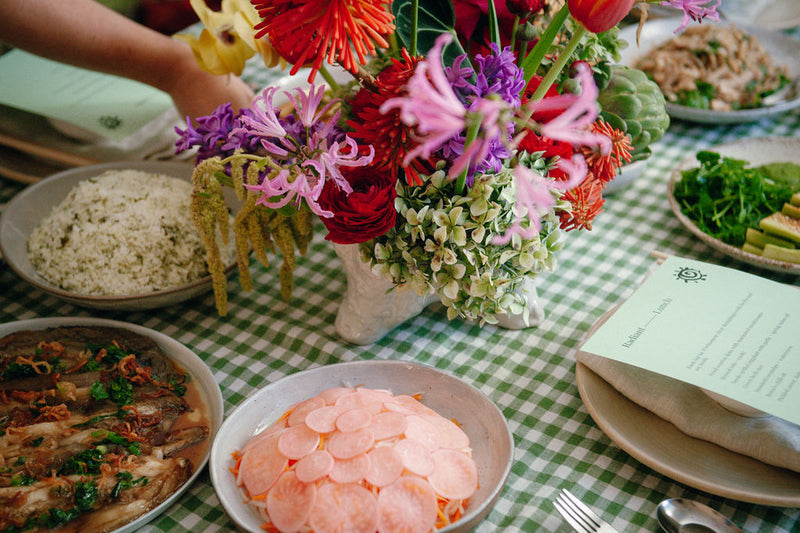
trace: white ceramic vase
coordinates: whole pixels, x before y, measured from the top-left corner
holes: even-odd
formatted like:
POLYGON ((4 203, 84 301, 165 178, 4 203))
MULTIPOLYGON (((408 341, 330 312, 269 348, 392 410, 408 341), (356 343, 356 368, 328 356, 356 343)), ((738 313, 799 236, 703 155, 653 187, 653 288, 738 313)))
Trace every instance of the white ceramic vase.
MULTIPOLYGON (((344 297, 338 309, 335 321, 335 330, 342 339, 348 342, 361 345, 373 343, 402 323, 420 313, 430 304, 439 300, 436 294, 421 296, 412 289, 405 287, 395 287, 392 281, 376 274, 361 258, 358 245, 354 244, 346 245, 334 244, 334 250, 342 262, 347 281, 347 285, 344 297)), ((521 329, 538 325, 544 318, 544 312, 540 304, 533 279, 529 279, 523 288, 530 310, 529 319, 527 323, 522 315, 507 315, 499 316, 497 326, 508 329, 521 329)))

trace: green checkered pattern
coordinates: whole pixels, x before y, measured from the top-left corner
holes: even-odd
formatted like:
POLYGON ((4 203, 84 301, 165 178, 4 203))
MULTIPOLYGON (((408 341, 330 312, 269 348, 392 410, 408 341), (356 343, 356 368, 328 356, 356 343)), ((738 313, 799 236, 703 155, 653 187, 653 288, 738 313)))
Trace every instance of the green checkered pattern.
MULTIPOLYGON (((703 148, 748 137, 800 136, 800 115, 795 113, 750 124, 711 127, 675 121, 657 145, 643 175, 627 188, 610 196, 592 231, 570 233, 556 270, 538 277, 538 291, 548 316, 540 326, 522 331, 509 331, 447 319, 443 310, 434 304, 371 346, 346 345, 337 337, 332 323, 347 284, 336 255, 319 230, 307 256, 298 262, 292 302, 281 301, 277 283, 279 259, 267 268, 254 266, 256 290, 249 294, 240 290, 234 276, 229 283, 229 314, 217 317, 211 293, 176 307, 140 313, 97 312, 72 306, 30 287, 0 262, 0 322, 56 316, 100 316, 136 323, 161 332, 187 345, 209 365, 221 388, 227 414, 257 389, 297 371, 340 362, 373 359, 409 360, 431 365, 472 384, 493 400, 505 414, 516 444, 515 463, 499 501, 478 531, 570 532, 550 503, 560 489, 567 488, 591 506, 620 531, 658 531, 655 508, 664 497, 691 497, 714 506, 748 531, 797 532, 800 511, 748 504, 713 496, 673 481, 632 458, 599 429, 583 406, 575 382, 575 347, 593 324, 606 311, 630 294, 654 264, 652 249, 718 264, 731 264, 727 258, 704 245, 681 226, 670 210, 665 191, 670 171, 681 160, 703 148)), ((142 531, 235 531, 216 497, 206 471, 179 501, 145 527, 142 531)), ((785 283, 800 285, 800 280, 734 263, 736 267, 785 283)), ((0 179, 0 206, 24 186, 0 179)), ((263 70, 251 69, 250 79, 263 86, 263 70)))

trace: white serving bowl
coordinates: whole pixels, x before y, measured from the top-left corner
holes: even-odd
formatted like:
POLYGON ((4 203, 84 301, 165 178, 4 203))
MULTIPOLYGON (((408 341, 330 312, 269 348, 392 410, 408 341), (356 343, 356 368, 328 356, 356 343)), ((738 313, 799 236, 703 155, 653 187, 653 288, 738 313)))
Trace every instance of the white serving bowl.
MULTIPOLYGON (((210 274, 186 284, 147 293, 118 296, 98 296, 81 294, 65 290, 47 281, 36 272, 28 257, 27 244, 30 234, 51 211, 53 207, 60 203, 78 183, 92 177, 98 176, 109 170, 130 169, 176 177, 190 181, 193 166, 187 163, 147 161, 126 161, 78 167, 57 173, 28 187, 13 197, 0 216, 0 249, 9 267, 28 283, 65 301, 84 307, 105 310, 121 310, 130 311, 151 309, 176 304, 212 290, 212 282, 210 274)), ((227 267, 226 272, 230 272, 235 266, 235 262, 227 267)), ((235 200, 230 198, 229 207, 234 208, 235 200)))
POLYGON ((241 449, 250 438, 273 423, 293 404, 317 395, 328 388, 359 385, 367 388, 386 389, 395 394, 421 394, 421 402, 446 418, 456 420, 470 439, 472 454, 477 466, 479 485, 477 492, 468 500, 464 515, 459 521, 438 531, 465 533, 474 529, 488 514, 501 493, 513 463, 513 437, 501 412, 489 399, 474 387, 461 380, 432 367, 412 362, 375 360, 342 363, 315 368, 287 376, 257 391, 241 403, 225 420, 212 447, 209 468, 212 482, 218 497, 226 512, 241 530, 254 533, 262 533, 263 520, 244 500, 243 494, 229 468, 233 465, 232 454, 241 449))

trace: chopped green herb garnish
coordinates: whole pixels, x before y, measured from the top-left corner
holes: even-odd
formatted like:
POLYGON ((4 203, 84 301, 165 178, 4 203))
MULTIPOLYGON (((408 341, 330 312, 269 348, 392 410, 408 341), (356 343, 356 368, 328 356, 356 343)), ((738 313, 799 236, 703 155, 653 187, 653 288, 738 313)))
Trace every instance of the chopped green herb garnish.
POLYGON ((98 498, 98 493, 96 484, 92 481, 82 482, 78 481, 75 485, 75 508, 80 511, 88 511, 92 509, 97 502, 98 498))
POLYGON ((33 484, 36 482, 36 478, 26 474, 19 474, 11 477, 11 486, 17 487, 20 486, 28 486, 33 484))

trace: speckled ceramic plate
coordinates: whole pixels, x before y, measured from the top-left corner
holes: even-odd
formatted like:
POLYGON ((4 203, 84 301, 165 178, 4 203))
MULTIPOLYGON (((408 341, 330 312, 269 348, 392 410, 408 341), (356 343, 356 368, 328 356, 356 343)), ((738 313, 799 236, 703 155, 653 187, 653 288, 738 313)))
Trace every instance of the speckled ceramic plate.
POLYGON ((242 493, 229 469, 232 465, 232 453, 241 449, 250 438, 273 423, 293 404, 314 396, 327 388, 360 385, 369 388, 386 389, 395 394, 421 394, 422 402, 446 418, 457 420, 470 439, 472 455, 478 467, 479 489, 469 500, 463 518, 454 524, 437 531, 465 533, 473 530, 487 515, 499 496, 509 474, 513 461, 513 437, 501 412, 485 395, 467 383, 432 367, 412 362, 375 360, 334 364, 293 374, 268 385, 247 398, 226 418, 213 445, 209 467, 212 483, 223 507, 239 528, 252 533, 262 533, 263 520, 245 502, 242 493))
MULTIPOLYGON (((682 171, 699 166, 698 160, 693 156, 684 160, 676 167, 671 176, 668 185, 668 197, 672 210, 683 225, 691 232, 709 246, 733 258, 748 264, 773 271, 790 274, 800 274, 800 264, 796 264, 763 257, 746 252, 736 247, 723 242, 705 233, 691 220, 682 212, 680 206, 674 196, 675 183, 681 179, 682 171)), ((722 155, 748 161, 753 166, 774 162, 788 162, 800 163, 800 138, 779 137, 747 139, 707 148, 722 155)))
MULTIPOLYGON (((671 103, 666 103, 666 110, 672 118, 702 123, 717 124, 750 122, 783 114, 800 106, 800 96, 796 96, 773 106, 730 111, 726 112, 700 109, 671 103)), ((647 55, 649 51, 659 46, 675 36, 674 31, 678 26, 681 19, 673 17, 646 21, 638 46, 636 39, 637 25, 628 26, 620 31, 620 37, 629 43, 628 47, 621 51, 620 64, 633 66, 638 58, 647 55)), ((797 79, 800 75, 800 41, 782 33, 754 26, 740 24, 736 26, 748 33, 757 37, 777 65, 786 65, 790 79, 797 79)), ((702 24, 714 24, 709 21, 703 21, 702 24)))
MULTIPOLYGON (((67 291, 45 280, 38 274, 28 258, 27 247, 28 237, 41 221, 79 182, 112 169, 132 169, 167 175, 189 180, 191 176, 192 166, 186 163, 138 161, 99 164, 74 168, 57 173, 28 187, 14 197, 4 209, 0 218, 0 249, 9 267, 28 283, 63 300, 84 307, 105 310, 143 310, 173 305, 212 290, 212 283, 210 275, 182 285, 148 293, 120 296, 90 296, 67 291)), ((228 267, 228 272, 235 268, 235 263, 228 267)))

